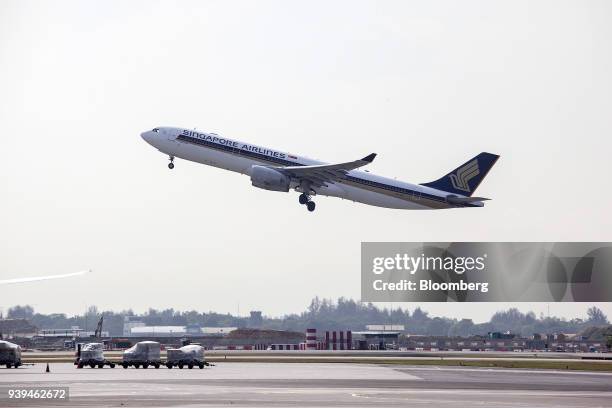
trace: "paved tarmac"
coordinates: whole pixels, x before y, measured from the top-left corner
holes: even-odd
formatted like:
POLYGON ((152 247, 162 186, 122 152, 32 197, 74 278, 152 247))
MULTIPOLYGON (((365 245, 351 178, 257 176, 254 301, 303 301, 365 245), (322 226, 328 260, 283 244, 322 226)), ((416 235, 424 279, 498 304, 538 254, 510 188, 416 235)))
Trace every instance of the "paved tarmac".
MULTIPOLYGON (((285 357, 292 358, 303 357, 325 359, 354 357, 361 358, 384 359, 382 358, 411 359, 436 358, 457 359, 510 359, 517 360, 521 359, 564 360, 594 359, 599 360, 612 360, 612 353, 586 353, 536 352, 532 351, 516 352, 484 351, 403 351, 393 350, 388 351, 334 350, 299 351, 257 350, 207 350, 206 355, 208 359, 237 358, 276 358, 281 359, 285 357)), ((74 351, 26 351, 22 353, 22 358, 27 361, 44 358, 51 361, 55 359, 74 359, 74 351)), ((122 351, 117 350, 113 351, 104 351, 107 358, 121 359, 122 351)), ((162 349, 162 356, 166 353, 162 349)))
POLYGON ((425 406, 432 408, 445 406, 530 407, 612 407, 612 373, 446 367, 388 366, 371 364, 233 363, 222 363, 203 369, 138 369, 130 368, 78 369, 68 363, 58 363, 50 365, 51 373, 45 373, 43 363, 16 369, 0 368, 0 406, 53 406, 53 402, 29 401, 11 402, 6 399, 8 388, 52 386, 69 386, 71 400, 62 404, 68 406, 183 407, 204 406, 208 407, 223 406, 258 407, 282 406, 301 407, 396 406, 425 406))

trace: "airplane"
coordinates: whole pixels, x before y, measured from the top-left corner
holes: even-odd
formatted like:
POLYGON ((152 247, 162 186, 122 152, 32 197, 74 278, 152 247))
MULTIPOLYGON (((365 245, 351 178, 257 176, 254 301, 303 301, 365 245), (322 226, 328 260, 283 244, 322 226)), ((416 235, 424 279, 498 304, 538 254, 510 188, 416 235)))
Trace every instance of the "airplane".
POLYGON ((482 152, 446 175, 434 181, 417 185, 375 175, 358 169, 371 163, 377 155, 373 153, 358 160, 334 164, 325 163, 282 151, 259 146, 224 137, 217 134, 175 127, 157 127, 141 133, 141 137, 148 143, 169 157, 169 168, 174 169, 174 159, 179 158, 236 172, 250 176, 252 186, 272 191, 287 192, 292 189, 300 193, 299 202, 311 212, 315 210, 315 203, 311 198, 316 195, 337 197, 374 206, 397 209, 440 209, 474 207, 482 207, 488 198, 471 196, 500 156, 490 153, 482 152))
POLYGON ((37 281, 55 279, 65 278, 70 277, 83 275, 91 272, 92 269, 88 270, 71 273, 56 275, 41 276, 35 277, 19 278, 4 280, 0 280, 0 285, 7 284, 23 283, 37 281))

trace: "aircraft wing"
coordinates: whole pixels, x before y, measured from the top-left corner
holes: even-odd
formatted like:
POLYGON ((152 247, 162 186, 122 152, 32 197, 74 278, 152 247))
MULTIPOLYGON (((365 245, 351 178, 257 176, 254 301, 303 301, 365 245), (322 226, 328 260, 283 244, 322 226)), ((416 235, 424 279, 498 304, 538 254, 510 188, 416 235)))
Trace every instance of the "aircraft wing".
POLYGON ((24 283, 28 282, 46 280, 62 278, 83 275, 87 273, 91 272, 91 270, 87 270, 85 271, 81 271, 73 273, 64 274, 56 275, 43 276, 35 277, 19 278, 4 280, 0 280, 0 285, 5 284, 24 283))
POLYGON ((307 180, 311 182, 314 187, 321 186, 327 186, 328 183, 345 178, 347 172, 354 169, 364 166, 372 162, 376 156, 375 152, 363 158, 355 161, 345 163, 303 166, 271 167, 274 169, 298 180, 307 180))

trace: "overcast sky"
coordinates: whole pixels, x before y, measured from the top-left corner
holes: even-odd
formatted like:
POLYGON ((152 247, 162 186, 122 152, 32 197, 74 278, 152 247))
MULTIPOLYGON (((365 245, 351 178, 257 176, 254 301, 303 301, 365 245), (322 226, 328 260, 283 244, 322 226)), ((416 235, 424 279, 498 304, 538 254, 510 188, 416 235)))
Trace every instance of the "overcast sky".
MULTIPOLYGON (((605 1, 417 1, 300 1, 139 2, 135 1, 1 1, 0 6, 0 279, 72 272, 91 267, 95 273, 82 277, 1 287, 0 308, 27 303, 42 312, 80 313, 93 303, 102 309, 145 311, 148 307, 246 313, 255 308, 270 316, 302 311, 313 296, 360 298, 360 242, 371 241, 611 241, 612 52, 612 3, 605 1), (370 171, 419 184, 438 178, 482 150, 502 155, 477 192, 493 199, 480 209, 428 211, 389 210, 319 196, 314 214, 298 204, 296 195, 253 189, 247 177, 179 159, 169 172, 166 157, 144 142, 138 133, 160 125, 190 127, 331 162, 353 160, 375 151, 378 155, 370 171)), ((431 314, 484 320, 507 304, 425 304, 431 314)), ((551 315, 583 316, 589 304, 550 304, 551 315)), ((546 313, 546 304, 515 304, 516 307, 546 313)), ((612 318, 612 304, 599 305, 612 318)))

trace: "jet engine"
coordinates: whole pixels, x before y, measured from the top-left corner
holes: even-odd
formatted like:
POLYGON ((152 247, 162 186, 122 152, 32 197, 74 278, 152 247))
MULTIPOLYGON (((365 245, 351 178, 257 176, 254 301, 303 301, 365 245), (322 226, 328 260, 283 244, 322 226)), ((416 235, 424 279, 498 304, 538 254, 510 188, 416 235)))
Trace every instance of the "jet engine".
POLYGON ((290 178, 278 171, 264 166, 255 165, 251 167, 251 177, 252 185, 256 187, 268 190, 275 191, 288 192, 290 187, 290 178))

